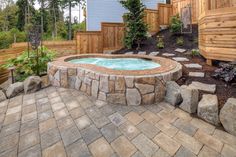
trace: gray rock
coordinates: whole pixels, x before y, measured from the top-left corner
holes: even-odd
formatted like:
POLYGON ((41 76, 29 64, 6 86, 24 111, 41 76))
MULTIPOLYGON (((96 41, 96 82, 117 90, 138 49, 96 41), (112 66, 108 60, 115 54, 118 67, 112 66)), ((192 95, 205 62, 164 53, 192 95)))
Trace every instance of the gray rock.
POLYGON ((78 76, 76 78, 75 85, 75 89, 79 90, 81 86, 82 82, 78 76))
POLYGON ((189 72, 189 76, 194 77, 204 77, 205 75, 205 73, 201 72, 189 72))
POLYGON ((92 89, 91 93, 93 97, 97 98, 98 96, 99 82, 100 81, 94 80, 92 82, 92 89))
POLYGON ((1 102, 7 99, 6 95, 5 94, 1 89, 0 92, 0 102, 1 102))
POLYGON ((127 104, 130 105, 135 105, 136 106, 141 104, 141 96, 139 92, 136 88, 132 88, 134 89, 127 89, 126 92, 126 96, 127 104))
POLYGON ((148 55, 151 56, 155 56, 159 54, 158 50, 157 52, 152 52, 148 55))
POLYGON ((226 131, 235 136, 236 136, 236 98, 229 98, 223 107, 220 112, 220 120, 222 124, 226 131))
POLYGON ((15 83, 10 85, 7 90, 6 93, 7 97, 10 98, 14 97, 15 96, 24 91, 24 86, 23 82, 17 82, 15 83))
POLYGON ((145 84, 141 84, 135 83, 135 85, 139 90, 141 93, 141 94, 145 94, 150 93, 154 91, 154 86, 153 85, 145 84))
POLYGON ((146 55, 146 51, 141 51, 137 53, 139 54, 137 55, 146 55))
POLYGON ((199 93, 197 89, 193 89, 190 87, 183 85, 185 86, 181 86, 180 91, 181 91, 181 95, 183 99, 183 101, 180 105, 179 107, 185 111, 189 113, 194 113, 198 110, 197 109, 199 98, 199 93))
POLYGON ((40 90, 41 86, 41 82, 42 82, 41 78, 38 76, 31 76, 27 78, 24 82, 24 92, 27 93, 32 93, 37 91, 40 90))
POLYGON ((100 82, 99 89, 104 92, 107 93, 109 92, 108 80, 108 76, 100 76, 100 82))
POLYGON ((127 87, 132 88, 133 88, 134 84, 134 77, 125 77, 125 82, 127 87))
POLYGON ((218 125, 220 124, 218 112, 219 112, 218 109, 218 100, 216 95, 206 94, 205 96, 204 94, 201 100, 198 105, 198 116, 208 122, 214 125, 218 125))
POLYGON ((174 106, 180 104, 182 101, 181 93, 180 91, 180 87, 177 83, 173 81, 170 81, 166 83, 166 90, 165 101, 169 103, 174 106))
POLYGON ((188 86, 194 89, 197 89, 202 91, 207 92, 214 94, 216 90, 216 85, 214 84, 207 84, 199 82, 194 81, 188 86))
POLYGON ((127 55, 131 55, 135 53, 131 51, 132 52, 128 52, 124 53, 127 55))
POLYGON ((126 105, 126 101, 125 94, 123 93, 115 93, 113 94, 107 94, 107 101, 110 103, 117 104, 126 105))

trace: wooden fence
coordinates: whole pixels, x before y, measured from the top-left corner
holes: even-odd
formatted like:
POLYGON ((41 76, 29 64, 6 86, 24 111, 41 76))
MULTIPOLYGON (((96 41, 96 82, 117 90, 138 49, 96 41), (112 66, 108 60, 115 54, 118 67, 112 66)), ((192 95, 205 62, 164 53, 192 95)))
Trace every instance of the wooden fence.
POLYGON ((148 25, 148 29, 149 33, 154 34, 158 32, 159 32, 160 27, 159 22, 159 15, 158 10, 148 9, 146 9, 145 12, 145 17, 144 19, 145 21, 148 25))
POLYGON ((206 11, 205 13, 200 16, 199 23, 199 48, 202 55, 207 59, 207 63, 211 65, 211 60, 218 60, 231 61, 236 60, 236 11, 236 7, 232 7, 230 8, 224 8, 206 11))
POLYGON ((159 17, 158 15, 159 19, 159 25, 169 25, 170 23, 170 19, 173 14, 172 7, 172 5, 168 4, 158 4, 158 11, 159 17))

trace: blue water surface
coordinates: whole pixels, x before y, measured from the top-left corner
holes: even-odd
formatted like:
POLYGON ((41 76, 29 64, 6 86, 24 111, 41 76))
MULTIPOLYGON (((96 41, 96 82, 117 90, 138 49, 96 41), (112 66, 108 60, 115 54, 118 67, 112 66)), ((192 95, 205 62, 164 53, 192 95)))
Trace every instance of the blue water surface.
POLYGON ((94 58, 90 57, 92 58, 87 58, 75 59, 68 61, 68 62, 76 64, 91 64, 99 66, 104 67, 115 70, 146 70, 160 67, 160 64, 159 64, 155 62, 154 61, 137 58, 94 58))

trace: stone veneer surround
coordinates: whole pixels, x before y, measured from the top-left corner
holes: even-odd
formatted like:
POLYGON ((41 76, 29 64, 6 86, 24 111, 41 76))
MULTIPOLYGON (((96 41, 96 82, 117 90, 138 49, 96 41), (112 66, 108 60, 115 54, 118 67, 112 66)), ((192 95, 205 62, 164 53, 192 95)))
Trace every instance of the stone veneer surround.
POLYGON ((100 100, 106 101, 109 103, 127 105, 140 105, 151 104, 162 101, 165 95, 165 82, 172 80, 176 80, 182 76, 182 65, 172 60, 159 57, 154 57, 139 55, 100 55, 96 55, 83 55, 71 56, 60 58, 55 61, 48 64, 48 73, 50 82, 54 86, 58 86, 68 88, 76 89, 85 93, 88 95, 100 100), (94 65, 80 65, 66 62, 66 61, 74 58, 85 57, 96 57, 108 57, 133 57, 150 59, 159 63, 161 67, 156 69, 136 71, 128 71, 113 70, 101 67, 94 65))

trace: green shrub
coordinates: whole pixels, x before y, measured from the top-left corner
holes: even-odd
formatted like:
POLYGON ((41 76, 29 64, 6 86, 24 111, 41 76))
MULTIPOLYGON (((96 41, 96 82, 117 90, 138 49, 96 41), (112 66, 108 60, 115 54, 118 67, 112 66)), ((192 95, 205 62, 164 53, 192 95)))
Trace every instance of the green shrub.
POLYGON ((184 38, 182 37, 178 37, 176 40, 176 44, 180 46, 183 46, 184 44, 184 38))
POLYGON ((193 56, 199 56, 200 54, 199 50, 196 49, 192 49, 191 54, 193 56))
POLYGON ((125 20, 125 27, 126 25, 125 33, 125 37, 124 42, 126 47, 129 48, 135 48, 139 49, 142 41, 146 39, 148 37, 146 37, 148 29, 147 25, 144 21, 144 11, 145 7, 142 3, 141 0, 120 0, 120 2, 124 8, 128 11, 123 17, 125 20))
MULTIPOLYGON (((34 75, 41 75, 47 72, 47 63, 51 61, 52 61, 55 56, 55 52, 51 51, 44 47, 42 47, 42 52, 43 52, 40 57, 39 55, 38 62, 38 65, 37 62, 37 51, 30 51, 30 56, 28 56, 28 52, 26 51, 25 51, 19 56, 13 59, 9 59, 2 67, 3 68, 15 67, 15 70, 16 80, 21 81, 22 81, 29 76, 34 75)), ((40 54, 41 47, 40 49, 39 47, 39 54, 40 54)))
POLYGON ((182 23, 178 14, 175 16, 173 16, 171 17, 170 30, 172 33, 176 34, 181 32, 181 29, 182 23))
POLYGON ((157 36, 157 46, 159 49, 163 49, 165 47, 164 42, 163 36, 157 36))

